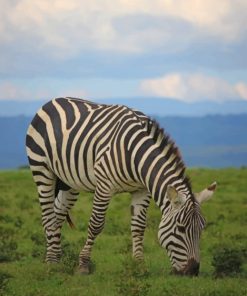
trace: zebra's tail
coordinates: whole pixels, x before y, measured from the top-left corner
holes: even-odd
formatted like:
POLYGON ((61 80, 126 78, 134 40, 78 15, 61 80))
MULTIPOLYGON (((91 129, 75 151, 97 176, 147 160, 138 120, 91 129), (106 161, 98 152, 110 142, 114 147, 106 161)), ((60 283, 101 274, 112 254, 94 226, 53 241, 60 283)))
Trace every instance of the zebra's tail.
POLYGON ((69 225, 71 228, 71 229, 75 229, 76 228, 69 214, 69 212, 66 216, 67 221, 69 225))

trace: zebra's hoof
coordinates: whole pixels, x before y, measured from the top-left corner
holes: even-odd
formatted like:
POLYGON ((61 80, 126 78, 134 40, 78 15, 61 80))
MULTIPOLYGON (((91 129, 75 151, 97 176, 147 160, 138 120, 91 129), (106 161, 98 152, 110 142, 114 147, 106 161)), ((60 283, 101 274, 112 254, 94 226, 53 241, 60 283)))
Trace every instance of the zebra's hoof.
POLYGON ((87 275, 91 273, 90 272, 89 266, 80 266, 79 269, 79 274, 83 275, 87 275))

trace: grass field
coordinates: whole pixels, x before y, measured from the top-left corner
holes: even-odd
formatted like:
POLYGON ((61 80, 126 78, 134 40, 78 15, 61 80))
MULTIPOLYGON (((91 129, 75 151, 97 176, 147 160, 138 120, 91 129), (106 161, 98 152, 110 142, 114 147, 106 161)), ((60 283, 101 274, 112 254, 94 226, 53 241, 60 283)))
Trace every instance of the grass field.
POLYGON ((192 169, 188 171, 194 190, 199 191, 215 180, 219 183, 214 198, 203 205, 202 211, 207 221, 207 226, 203 234, 201 242, 201 265, 200 274, 198 278, 179 277, 170 275, 171 266, 165 252, 159 245, 157 239, 157 231, 160 218, 160 212, 152 202, 148 215, 148 226, 145 236, 144 248, 145 254, 145 263, 136 263, 131 256, 130 213, 129 206, 131 197, 127 194, 121 194, 113 198, 108 211, 105 229, 96 241, 93 253, 93 273, 88 276, 82 276, 77 273, 78 254, 86 238, 87 223, 89 218, 92 202, 92 194, 82 193, 71 214, 77 229, 71 230, 66 223, 63 229, 63 243, 64 255, 61 263, 54 265, 47 265, 43 263, 45 244, 41 223, 39 206, 35 187, 30 172, 26 170, 0 172, 0 295, 42 296, 49 295, 90 295, 97 296, 126 295, 130 296, 135 295, 199 295, 217 296, 222 295, 247 295, 247 266, 243 259, 242 271, 231 276, 215 277, 212 261, 214 251, 221 246, 242 250, 242 254, 246 254, 247 238, 247 217, 246 213, 247 203, 247 168, 237 169, 211 170, 207 169, 192 169))

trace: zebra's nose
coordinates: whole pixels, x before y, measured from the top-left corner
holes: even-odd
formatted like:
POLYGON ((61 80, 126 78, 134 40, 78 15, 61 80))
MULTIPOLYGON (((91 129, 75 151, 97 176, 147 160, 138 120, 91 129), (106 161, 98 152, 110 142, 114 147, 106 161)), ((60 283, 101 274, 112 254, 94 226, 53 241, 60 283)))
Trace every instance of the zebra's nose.
POLYGON ((198 276, 199 273, 200 263, 193 259, 189 259, 188 263, 183 272, 184 272, 185 275, 196 276, 198 276))
POLYGON ((190 259, 185 267, 186 268, 184 268, 180 270, 175 269, 177 268, 173 268, 172 273, 173 274, 183 276, 198 276, 199 272, 200 263, 193 259, 190 259))

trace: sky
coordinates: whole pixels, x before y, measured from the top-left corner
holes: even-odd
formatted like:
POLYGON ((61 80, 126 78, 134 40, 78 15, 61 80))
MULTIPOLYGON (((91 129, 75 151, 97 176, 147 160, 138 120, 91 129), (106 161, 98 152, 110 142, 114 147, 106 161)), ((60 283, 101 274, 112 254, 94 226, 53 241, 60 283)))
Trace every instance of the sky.
POLYGON ((18 0, 0 0, 0 100, 37 100, 63 96, 85 97, 89 99, 147 97, 168 98, 190 103, 204 101, 208 102, 247 101, 247 0, 241 0, 125 0, 18 0))

